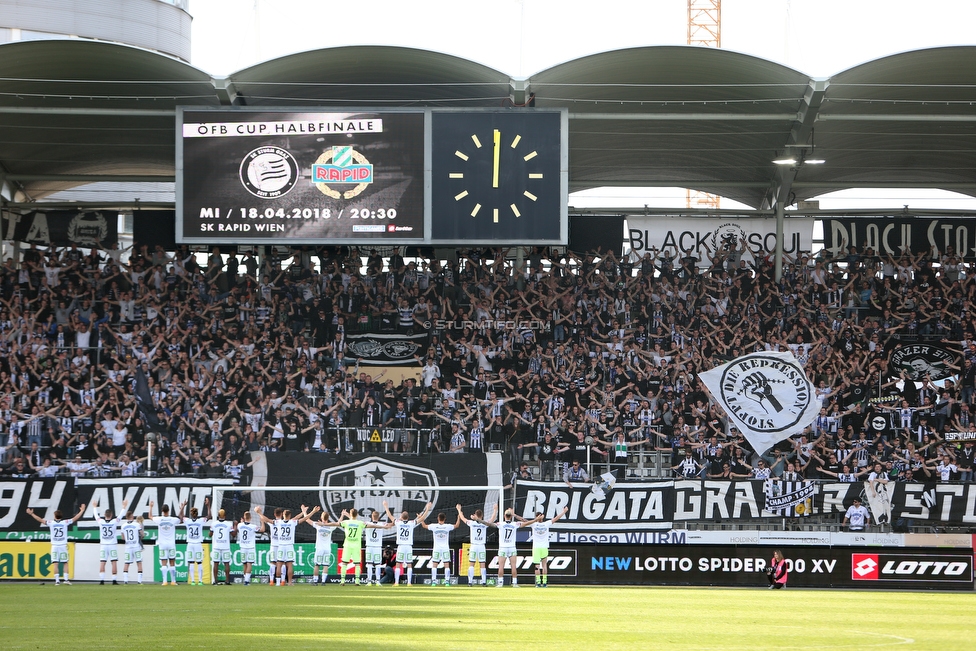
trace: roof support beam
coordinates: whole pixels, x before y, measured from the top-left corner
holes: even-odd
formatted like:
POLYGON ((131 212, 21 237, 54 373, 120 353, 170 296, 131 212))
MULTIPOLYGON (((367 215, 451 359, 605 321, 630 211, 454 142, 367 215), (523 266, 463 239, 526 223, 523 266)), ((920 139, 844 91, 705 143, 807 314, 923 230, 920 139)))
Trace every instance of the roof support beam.
MULTIPOLYGON (((775 176, 760 208, 776 210, 776 222, 775 280, 780 280, 782 276, 783 254, 783 223, 785 206, 788 205, 793 183, 802 165, 802 160, 797 166, 777 166, 775 176)), ((797 118, 792 128, 782 151, 776 156, 784 156, 789 153, 792 146, 810 144, 813 129, 829 83, 827 79, 812 79, 805 92, 797 118)))
POLYGON ((530 94, 528 90, 529 83, 528 80, 520 79, 521 80, 512 79, 510 82, 510 98, 513 104, 520 107, 526 106, 530 94))
POLYGON ((169 183, 175 182, 175 175, 122 175, 100 174, 91 175, 81 174, 8 174, 4 177, 13 181, 44 182, 69 182, 88 183, 103 182, 136 183, 158 182, 169 183))
POLYGON ((120 211, 130 210, 157 209, 174 210, 176 205, 172 202, 136 201, 124 201, 120 202, 104 201, 60 201, 58 202, 11 202, 4 204, 4 208, 34 210, 57 209, 78 209, 83 208, 116 209, 120 211))
POLYGON ((976 122, 976 115, 972 114, 961 115, 957 114, 946 115, 936 114, 908 114, 904 115, 890 114, 824 114, 817 117, 818 122, 862 121, 881 122, 976 122))
POLYGON ((234 106, 243 104, 243 99, 238 93, 233 81, 227 77, 222 77, 214 76, 212 81, 216 94, 222 106, 234 106))
MULTIPOLYGON (((923 189, 970 190, 976 189, 976 181, 964 182, 894 181, 872 182, 830 181, 793 181, 791 188, 820 188, 832 190, 855 189, 923 189)), ((639 187, 658 188, 662 187, 693 188, 705 187, 712 188, 766 188, 770 184, 759 181, 719 181, 696 179, 688 179, 683 182, 675 181, 609 181, 605 182, 598 180, 572 181, 568 184, 570 191, 575 191, 600 187, 639 187)))
POLYGON ((56 115, 95 116, 122 116, 145 117, 161 117, 174 118, 176 114, 175 109, 138 109, 66 107, 36 107, 22 106, 16 107, 0 106, 0 114, 56 115))
POLYGON ((636 121, 795 121, 800 120, 801 114, 797 112, 752 114, 744 113, 593 113, 569 112, 569 120, 636 121))

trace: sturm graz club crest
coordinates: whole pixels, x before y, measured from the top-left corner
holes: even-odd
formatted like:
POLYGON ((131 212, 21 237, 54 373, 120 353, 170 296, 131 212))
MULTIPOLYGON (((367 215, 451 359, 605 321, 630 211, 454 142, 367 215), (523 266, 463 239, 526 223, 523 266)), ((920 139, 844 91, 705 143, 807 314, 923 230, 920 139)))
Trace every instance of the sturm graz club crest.
POLYGON ((412 359, 421 346, 417 342, 406 339, 397 339, 390 341, 381 341, 371 338, 367 338, 348 342, 347 351, 351 356, 368 360, 386 358, 393 361, 412 359))
POLYGON ((81 246, 89 246, 98 244, 105 240, 108 234, 108 224, 106 216, 101 212, 84 211, 79 213, 71 219, 68 226, 67 235, 70 241, 81 246))
POLYGON ((805 413, 813 398, 809 383, 801 367, 796 363, 787 361, 778 357, 759 353, 738 359, 727 367, 721 376, 721 395, 724 408, 756 432, 779 432, 796 427, 805 413))
POLYGON ((931 381, 937 381, 954 375, 957 371, 952 367, 956 366, 957 355, 950 350, 939 346, 928 344, 911 344, 899 347, 892 352, 889 362, 889 367, 894 375, 899 376, 903 370, 909 379, 916 381, 921 381, 927 378, 931 381))
POLYGON ((282 148, 271 146, 265 146, 254 149, 245 156, 241 163, 239 173, 241 183, 254 196, 265 199, 277 198, 289 192, 295 185, 299 177, 299 168, 297 163, 290 153, 282 148))
POLYGON ((323 470, 320 479, 320 501, 323 509, 327 511, 333 521, 338 521, 343 510, 357 509, 363 519, 368 520, 373 511, 384 513, 383 501, 387 502, 391 511, 396 515, 406 509, 412 516, 422 511, 428 502, 433 502, 436 508, 438 482, 434 470, 376 457, 369 457, 357 461, 323 470), (358 487, 356 491, 332 490, 331 489, 358 487), (405 486, 410 488, 392 489, 386 487, 405 486))
POLYGON ((419 347, 417 343, 407 340, 398 340, 386 343, 383 347, 384 352, 390 357, 395 359, 412 358, 419 347))

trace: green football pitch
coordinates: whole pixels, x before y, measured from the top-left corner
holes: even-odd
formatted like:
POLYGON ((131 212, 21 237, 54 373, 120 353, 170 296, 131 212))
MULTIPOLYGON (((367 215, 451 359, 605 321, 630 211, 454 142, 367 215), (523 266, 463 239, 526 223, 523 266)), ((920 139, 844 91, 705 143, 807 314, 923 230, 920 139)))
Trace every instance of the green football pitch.
POLYGON ((17 649, 211 649, 215 650, 337 648, 397 650, 470 649, 665 649, 754 651, 768 649, 930 649, 940 651, 972 648, 976 625, 976 594, 802 590, 636 587, 520 587, 328 586, 297 585, 292 587, 246 586, 101 586, 85 584, 58 586, 47 584, 0 583, 0 648, 10 651, 17 649))

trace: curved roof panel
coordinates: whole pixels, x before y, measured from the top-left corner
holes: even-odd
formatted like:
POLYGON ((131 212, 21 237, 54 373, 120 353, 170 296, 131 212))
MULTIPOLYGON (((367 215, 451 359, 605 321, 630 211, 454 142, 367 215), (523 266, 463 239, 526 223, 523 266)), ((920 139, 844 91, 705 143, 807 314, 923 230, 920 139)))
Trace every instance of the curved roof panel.
POLYGON ((161 54, 123 45, 75 40, 21 42, 0 45, 0 169, 34 198, 82 181, 70 175, 158 175, 165 178, 174 174, 174 110, 176 106, 436 106, 469 107, 513 106, 527 87, 526 103, 539 107, 566 107, 570 114, 570 187, 672 185, 709 191, 758 207, 784 183, 800 199, 844 188, 874 185, 942 187, 976 195, 976 46, 962 46, 913 51, 865 63, 821 81, 770 61, 730 51, 680 46, 643 47, 600 53, 564 63, 519 80, 477 63, 449 55, 410 48, 374 46, 328 48, 278 58, 219 79, 161 54), (813 145, 824 166, 799 165, 788 172, 770 162, 783 152, 810 158, 813 145))
MULTIPOLYGON (((0 44, 0 164, 8 173, 22 175, 93 174, 174 174, 174 118, 166 114, 181 104, 218 104, 210 76, 176 59, 138 48, 116 44, 77 40, 52 40, 0 44)), ((40 196, 78 183, 24 182, 30 196, 40 196)))
POLYGON ((955 184, 972 184, 976 172, 976 47, 962 46, 925 49, 897 54, 868 62, 832 76, 818 114, 815 138, 817 153, 829 162, 824 166, 804 169, 798 178, 803 181, 796 194, 802 198, 821 194, 842 183, 850 187, 875 184, 913 184, 936 185, 976 195, 976 188, 958 188, 955 184))
POLYGON ((230 75, 243 103, 251 106, 262 105, 273 106, 370 104, 386 106, 497 106, 507 101, 510 93, 510 78, 503 73, 465 59, 431 51, 400 47, 355 46, 322 49, 291 55, 265 62, 230 75))
POLYGON ((567 106, 573 117, 570 124, 570 177, 574 188, 640 183, 646 179, 714 192, 755 206, 759 203, 772 177, 769 161, 785 141, 810 81, 808 76, 770 61, 725 50, 682 46, 635 48, 602 53, 567 62, 531 76, 530 85, 537 106, 567 106))

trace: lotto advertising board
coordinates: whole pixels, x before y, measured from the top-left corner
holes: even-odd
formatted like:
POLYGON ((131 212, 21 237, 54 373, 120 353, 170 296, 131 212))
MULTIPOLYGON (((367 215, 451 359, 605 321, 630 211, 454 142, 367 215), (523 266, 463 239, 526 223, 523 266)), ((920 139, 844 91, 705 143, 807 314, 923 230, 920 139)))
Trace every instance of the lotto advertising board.
MULTIPOLYGON (((888 550, 842 547, 791 546, 783 550, 788 564, 788 586, 828 588, 973 590, 973 554, 958 549, 906 548, 888 550)), ((695 585, 700 586, 762 586, 768 583, 763 571, 773 555, 774 547, 749 545, 737 546, 694 545, 690 546, 577 546, 577 582, 599 584, 695 585)))
POLYGON ((182 109, 178 112, 177 165, 177 241, 184 243, 274 243, 287 239, 290 243, 416 241, 425 240, 424 154, 425 118, 423 110, 373 111, 266 111, 182 109))

